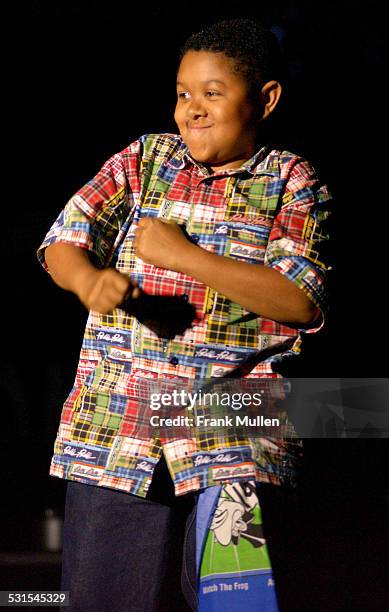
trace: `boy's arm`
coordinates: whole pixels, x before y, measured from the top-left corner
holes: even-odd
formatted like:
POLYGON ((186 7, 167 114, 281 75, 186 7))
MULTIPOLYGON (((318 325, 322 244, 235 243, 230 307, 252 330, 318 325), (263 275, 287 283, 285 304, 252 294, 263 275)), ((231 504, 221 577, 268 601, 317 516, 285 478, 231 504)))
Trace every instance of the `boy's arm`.
POLYGON ((280 208, 274 220, 270 233, 263 264, 247 263, 227 256, 217 255, 189 242, 179 227, 155 218, 142 218, 134 242, 136 254, 146 262, 190 275, 261 317, 303 329, 311 334, 322 327, 327 306, 327 278, 330 268, 328 261, 330 254, 330 229, 328 223, 330 219, 331 197, 326 186, 322 184, 314 168, 305 160, 286 154, 280 165, 280 175, 284 182, 280 208))
POLYGON ((104 314, 110 312, 123 301, 128 292, 132 289, 131 297, 136 298, 140 296, 140 291, 130 280, 128 276, 119 272, 113 268, 98 269, 91 262, 87 251, 80 247, 60 242, 56 242, 45 249, 45 260, 54 282, 59 286, 76 294, 80 300, 88 310, 93 310, 104 314))
POLYGON ((313 322, 319 314, 319 310, 302 290, 276 270, 266 266, 245 263, 223 256, 213 254, 189 242, 178 225, 150 217, 140 221, 134 244, 136 254, 147 263, 186 274, 214 289, 245 308, 263 317, 284 323, 307 325, 313 322))
POLYGON ((111 311, 127 297, 133 288, 131 297, 137 297, 140 292, 127 276, 110 267, 116 241, 120 236, 121 229, 133 211, 139 194, 139 158, 141 154, 141 141, 135 141, 122 152, 114 155, 105 163, 95 177, 83 186, 68 202, 61 212, 45 237, 37 252, 38 259, 45 269, 49 270, 56 284, 75 293, 87 308, 105 314, 111 311))

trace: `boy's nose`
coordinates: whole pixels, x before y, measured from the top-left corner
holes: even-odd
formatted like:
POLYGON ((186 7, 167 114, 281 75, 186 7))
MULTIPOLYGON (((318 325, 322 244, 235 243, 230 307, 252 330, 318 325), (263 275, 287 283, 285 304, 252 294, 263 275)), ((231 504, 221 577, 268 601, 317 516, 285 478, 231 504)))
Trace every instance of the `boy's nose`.
POLYGON ((203 105, 200 101, 196 99, 192 99, 192 100, 188 108, 188 112, 189 116, 193 119, 198 117, 200 116, 204 116, 207 114, 206 110, 203 105))

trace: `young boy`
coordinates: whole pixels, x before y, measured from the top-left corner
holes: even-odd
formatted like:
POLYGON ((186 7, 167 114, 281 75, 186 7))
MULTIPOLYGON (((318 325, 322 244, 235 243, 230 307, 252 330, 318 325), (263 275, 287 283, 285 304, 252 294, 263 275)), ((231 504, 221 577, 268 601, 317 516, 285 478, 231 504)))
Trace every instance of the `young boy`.
MULTIPOLYGON (((327 238, 320 225, 327 216, 328 192, 308 162, 291 153, 274 150, 261 140, 261 125, 275 109, 281 96, 280 57, 275 39, 261 26, 245 19, 218 23, 189 38, 182 51, 178 70, 175 118, 180 134, 144 135, 107 161, 97 176, 72 197, 39 248, 39 258, 60 287, 75 293, 90 312, 75 383, 64 405, 50 473, 68 481, 65 521, 62 588, 70 590, 71 610, 185 610, 176 580, 181 564, 180 559, 185 522, 195 506, 198 492, 223 483, 255 481, 265 486, 287 484, 291 474, 286 458, 256 440, 238 440, 229 434, 173 440, 142 435, 141 387, 146 379, 202 380, 233 373, 252 378, 278 378, 277 366, 285 356, 299 353, 302 331, 314 332, 322 327, 326 293, 326 268, 319 253, 327 238), (174 337, 161 337, 122 306, 141 303, 144 296, 177 296, 195 308, 194 324, 174 337), (228 460, 235 470, 219 477, 228 460), (165 594, 177 587, 176 605, 165 594)), ((196 608, 194 579, 185 585, 187 598, 196 608)), ((193 574, 193 548, 183 563, 183 572, 193 574)))

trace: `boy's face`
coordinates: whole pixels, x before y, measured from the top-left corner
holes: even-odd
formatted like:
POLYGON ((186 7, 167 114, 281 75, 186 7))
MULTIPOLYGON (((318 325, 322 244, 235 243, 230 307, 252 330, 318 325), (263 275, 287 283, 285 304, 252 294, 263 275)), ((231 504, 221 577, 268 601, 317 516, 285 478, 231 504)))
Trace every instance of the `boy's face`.
POLYGON ((204 51, 189 51, 183 57, 177 75, 177 102, 174 117, 182 137, 194 159, 209 166, 213 171, 230 168, 238 168, 256 152, 256 126, 260 118, 258 109, 249 98, 247 85, 244 79, 232 71, 232 60, 223 54, 204 51))

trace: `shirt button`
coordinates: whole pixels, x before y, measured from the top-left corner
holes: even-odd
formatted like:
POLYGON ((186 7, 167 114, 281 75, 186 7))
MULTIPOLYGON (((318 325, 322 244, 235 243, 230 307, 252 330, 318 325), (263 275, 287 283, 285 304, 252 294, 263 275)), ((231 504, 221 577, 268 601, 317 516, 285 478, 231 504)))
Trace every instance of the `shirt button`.
POLYGON ((200 238, 199 235, 195 234, 191 235, 191 240, 192 238, 193 242, 197 244, 198 243, 200 238))
POLYGON ((183 301, 187 302, 189 298, 190 297, 186 294, 182 294, 181 297, 183 301))
POLYGON ((170 359, 170 363, 174 366, 178 366, 177 365, 179 362, 178 358, 175 356, 170 359))

